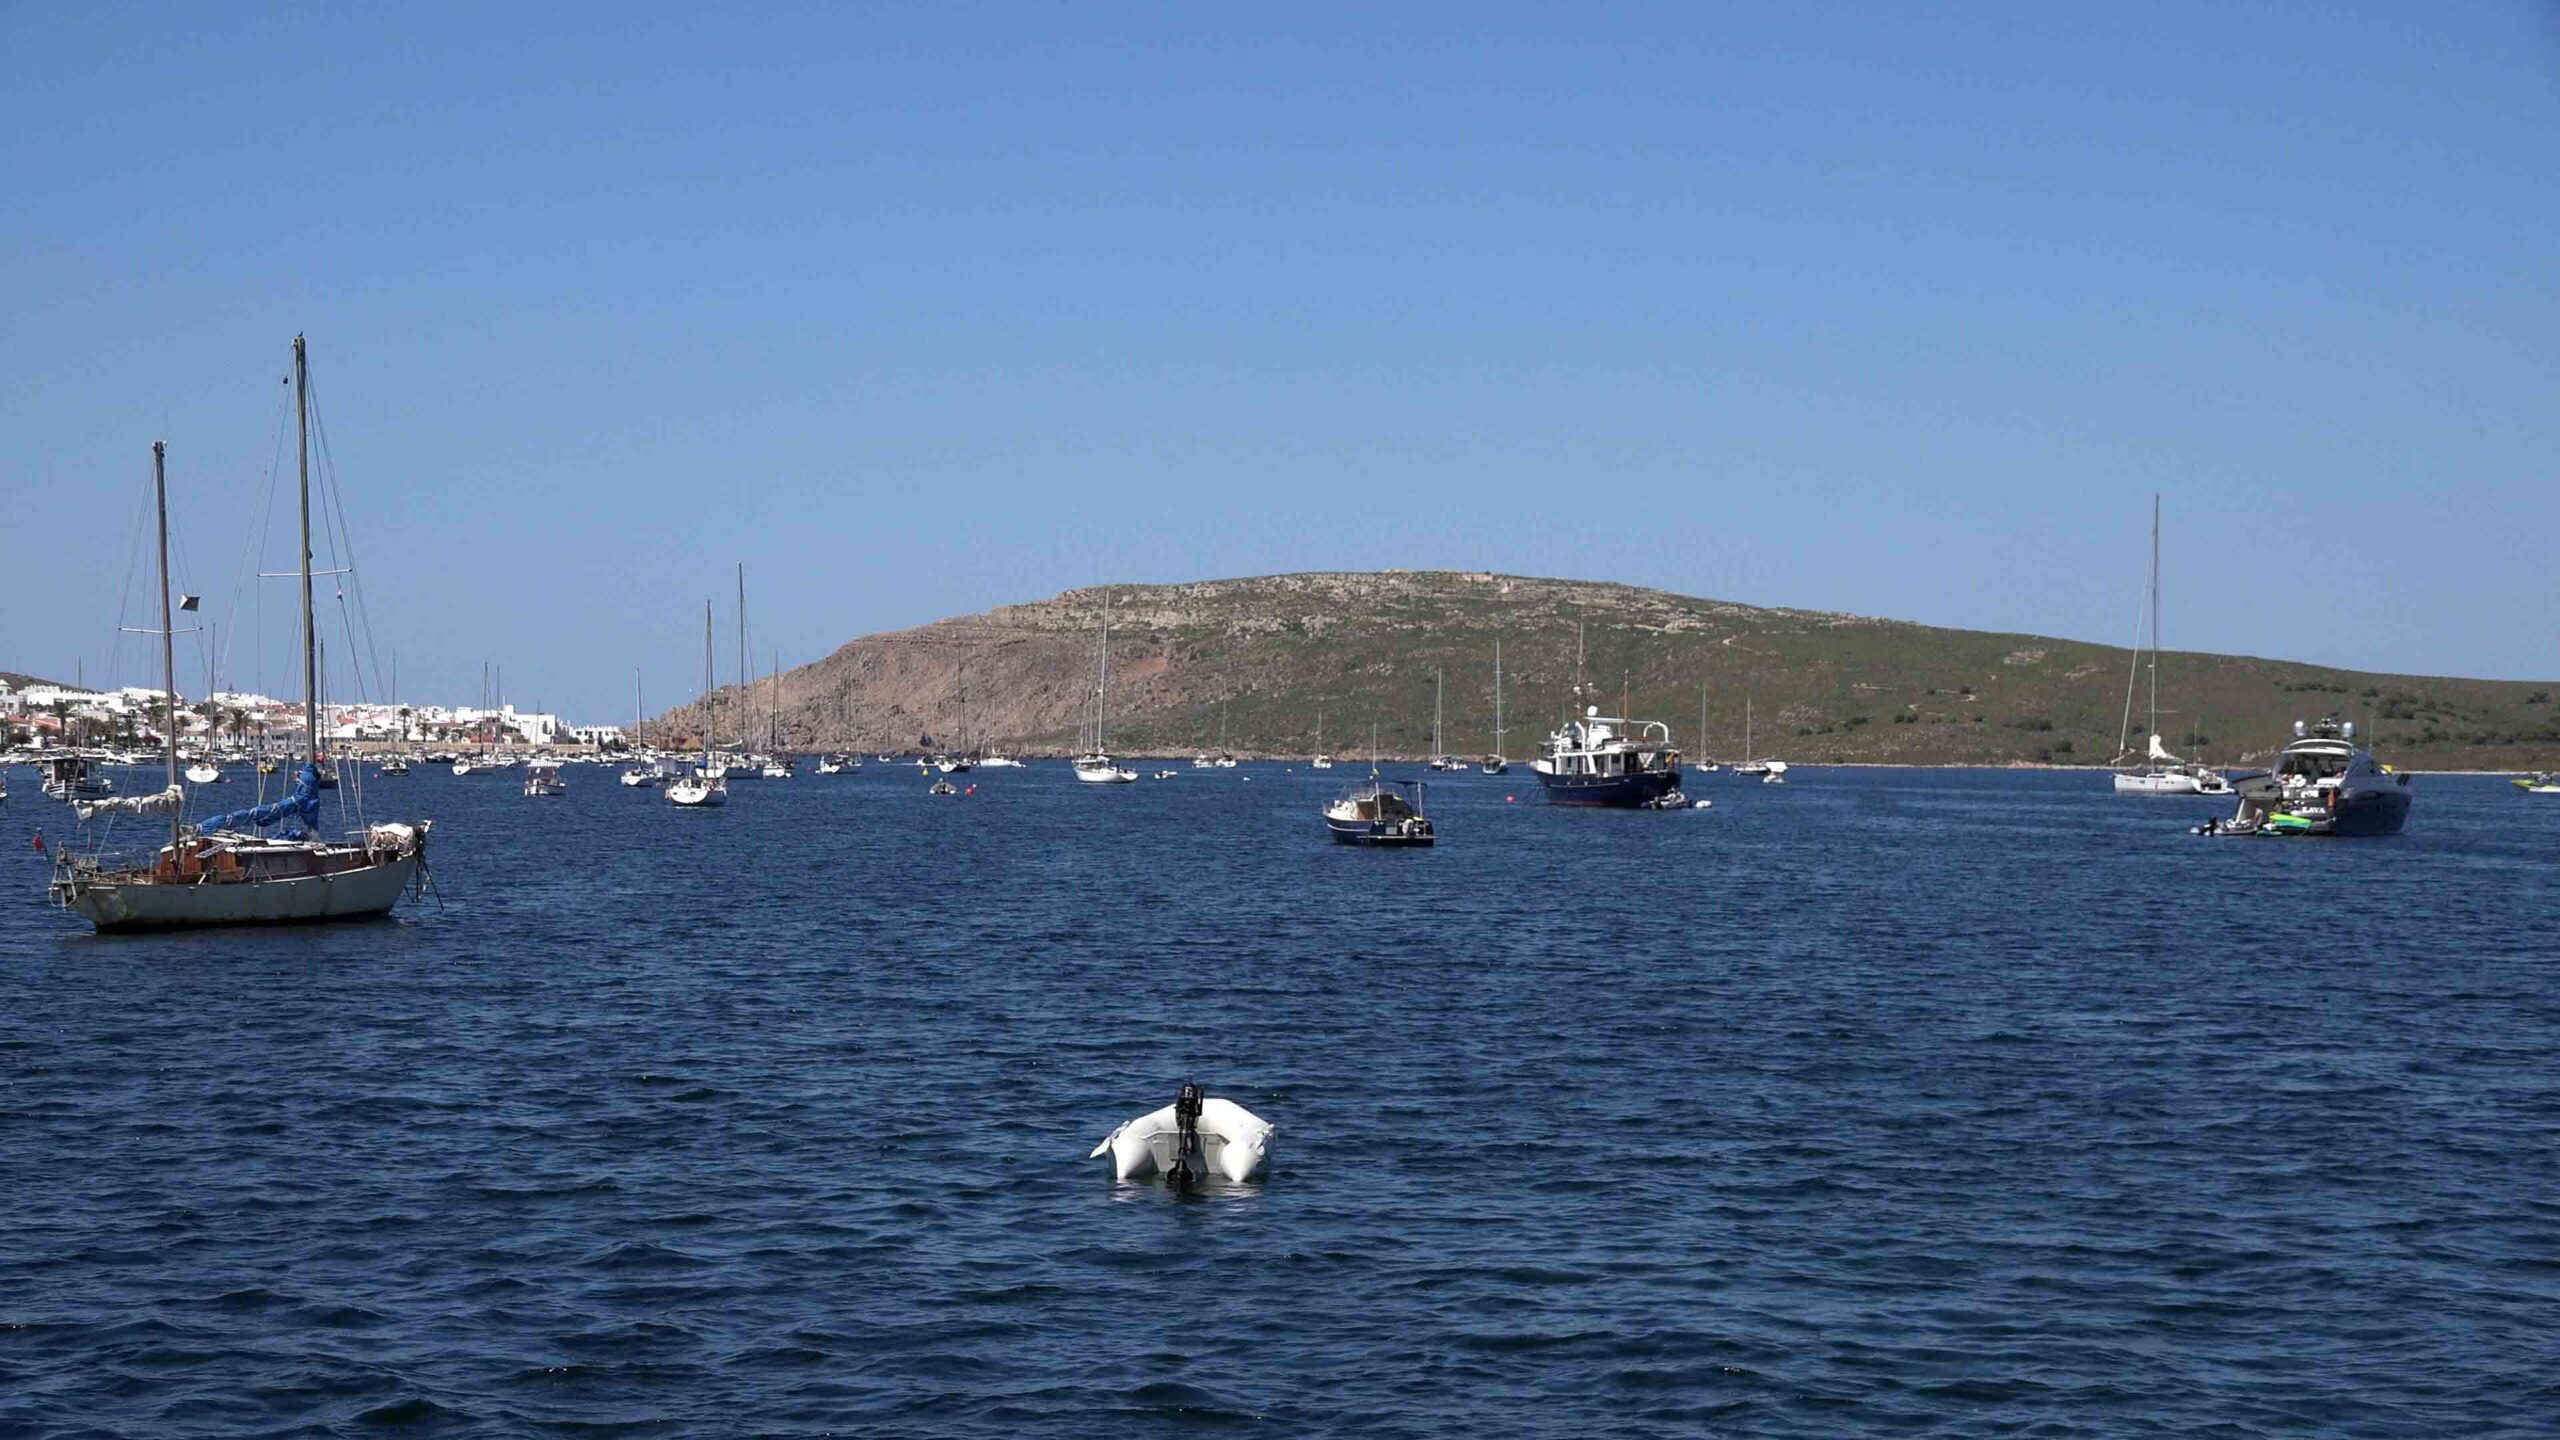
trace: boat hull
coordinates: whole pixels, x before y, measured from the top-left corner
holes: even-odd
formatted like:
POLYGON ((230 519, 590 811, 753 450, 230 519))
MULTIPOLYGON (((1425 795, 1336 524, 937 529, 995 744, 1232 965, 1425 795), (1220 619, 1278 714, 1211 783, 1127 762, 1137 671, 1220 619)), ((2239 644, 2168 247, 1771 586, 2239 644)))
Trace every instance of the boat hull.
POLYGON ((1419 848, 1433 846, 1436 838, 1428 827, 1416 832, 1396 826, 1367 821, 1344 820, 1327 817, 1328 830, 1336 844, 1381 848, 1419 848))
POLYGON ((1627 774, 1599 776, 1553 775, 1540 770, 1537 777, 1550 804, 1605 808, 1642 808, 1679 787, 1680 775, 1676 768, 1627 774))
POLYGON ((236 884, 156 884, 100 882, 79 886, 64 902, 102 933, 319 922, 375 918, 388 914, 416 876, 421 857, 412 855, 324 875, 236 884))

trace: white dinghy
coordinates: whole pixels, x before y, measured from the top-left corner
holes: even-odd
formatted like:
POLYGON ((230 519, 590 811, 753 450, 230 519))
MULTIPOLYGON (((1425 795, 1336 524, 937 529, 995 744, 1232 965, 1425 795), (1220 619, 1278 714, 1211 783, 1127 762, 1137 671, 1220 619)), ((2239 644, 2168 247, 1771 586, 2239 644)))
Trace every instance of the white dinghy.
POLYGON ((1094 1148, 1089 1158, 1112 1157, 1117 1180, 1126 1181, 1160 1175, 1180 1186, 1207 1173, 1240 1183, 1254 1178, 1266 1164, 1275 1127, 1228 1099, 1205 1096, 1197 1084, 1185 1082, 1174 1104, 1123 1123, 1094 1148))

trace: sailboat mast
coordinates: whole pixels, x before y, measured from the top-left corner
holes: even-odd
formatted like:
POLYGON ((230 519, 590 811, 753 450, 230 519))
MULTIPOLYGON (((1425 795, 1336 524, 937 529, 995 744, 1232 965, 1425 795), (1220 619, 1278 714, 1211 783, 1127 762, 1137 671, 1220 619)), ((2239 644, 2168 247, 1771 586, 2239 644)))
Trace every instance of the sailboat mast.
POLYGON ((1505 731, 1503 712, 1503 676, 1501 654, 1501 643, 1498 638, 1495 643, 1495 719, 1494 734, 1496 742, 1495 750, 1498 755, 1503 749, 1502 741, 1505 731))
POLYGON ((778 648, 772 652, 772 667, 769 673, 769 738, 768 747, 775 755, 780 753, 778 724, 779 708, 778 681, 778 648))
POLYGON ((737 565, 737 613, 739 638, 740 718, 739 747, 742 753, 751 749, 751 734, 748 729, 748 707, 751 703, 748 681, 748 668, 746 606, 743 582, 743 562, 737 565))
POLYGON ((1445 752, 1443 741, 1443 708, 1444 670, 1435 668, 1435 701, 1434 724, 1432 736, 1432 760, 1437 761, 1445 752))
POLYGON ((2159 616, 2160 602, 2159 555, 2160 527, 2160 496, 2155 492, 2154 520, 2151 539, 2151 634, 2152 644, 2149 675, 2150 734, 2157 736, 2157 673, 2160 644, 2159 616))
POLYGON ((709 702, 713 684, 713 640, 714 620, 712 603, 707 597, 705 607, 705 631, 704 676, 702 691, 702 718, 698 728, 702 752, 702 765, 707 773, 711 754, 709 736, 710 717, 709 702))
MULTIPOLYGON (((178 785, 177 746, 177 700, 174 677, 173 625, 169 589, 165 478, 165 441, 153 442, 155 501, 157 523, 159 591, 164 681, 164 757, 167 787, 174 791, 178 785)), ((183 806, 172 810, 170 831, 171 863, 174 870, 183 828, 183 806)))
POLYGON ((321 756, 318 729, 317 657, 312 560, 307 383, 307 353, 305 337, 298 333, 293 342, 297 425, 300 526, 299 561, 307 753, 309 764, 318 765, 321 756))
POLYGON ((1097 755, 1105 753, 1105 699, 1107 692, 1108 645, 1110 627, 1110 598, 1106 592, 1103 608, 1102 635, 1098 667, 1095 713, 1094 751, 1097 755))

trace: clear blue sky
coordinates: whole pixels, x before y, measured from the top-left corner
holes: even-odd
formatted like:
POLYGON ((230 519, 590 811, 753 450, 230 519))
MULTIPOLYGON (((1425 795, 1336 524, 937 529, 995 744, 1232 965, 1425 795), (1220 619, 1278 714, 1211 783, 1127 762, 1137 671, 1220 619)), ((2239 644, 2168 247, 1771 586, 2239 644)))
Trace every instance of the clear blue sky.
MULTIPOLYGON (((1226 7, 319 7, 0 5, 0 501, 0 667, 100 677, 154 437, 169 439, 190 583, 226 614, 274 441, 289 336, 307 330, 380 645, 411 696, 471 699, 484 659, 506 667, 510 699, 614 718, 644 665, 654 707, 695 687, 701 600, 721 598, 746 561, 759 650, 804 663, 851 636, 1093 583, 1405 565, 1618 579, 1711 596, 2123 642, 2133 634, 2151 491, 2165 493, 2168 644, 2404 671, 2560 677, 2560 18, 2548 4, 1464 7, 1237 13, 1226 7)), ((285 592, 269 582, 266 681, 281 687, 285 592)), ((119 678, 149 679, 129 641, 119 678)), ((252 679, 244 638, 225 680, 252 679)))

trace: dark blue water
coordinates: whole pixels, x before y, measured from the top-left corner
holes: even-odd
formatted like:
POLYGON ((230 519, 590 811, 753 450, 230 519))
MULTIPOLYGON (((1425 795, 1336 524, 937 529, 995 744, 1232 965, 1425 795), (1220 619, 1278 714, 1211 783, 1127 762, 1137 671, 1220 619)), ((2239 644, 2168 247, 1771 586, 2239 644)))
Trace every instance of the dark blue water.
POLYGON ((376 812, 432 814, 440 902, 396 924, 101 940, 44 905, 29 829, 67 819, 15 771, 0 850, 17 855, 0 926, 0 1432, 1142 1435, 1198 1425, 1289 1435, 2549 1435, 2560 1412, 2560 807, 2489 780, 2423 777, 2409 834, 2367 842, 2193 840, 2182 831, 2218 803, 2116 799, 2094 775, 1799 770, 1786 788, 1701 780, 1710 813, 1583 813, 1540 808, 1527 775, 1441 784, 1439 850, 1378 854, 1327 845, 1315 807, 1333 779, 1263 767, 1094 789, 1053 763, 933 802, 910 767, 739 787, 727 811, 692 815, 581 768, 565 801, 523 801, 509 779, 375 781, 376 812), (1114 1185, 1090 1148, 1189 1075, 1281 1127, 1268 1183, 1198 1193, 1114 1185))

